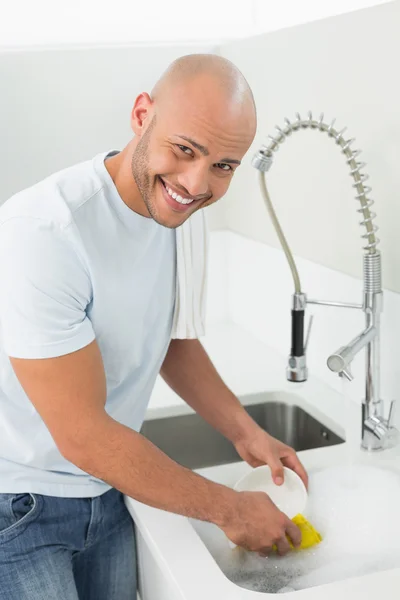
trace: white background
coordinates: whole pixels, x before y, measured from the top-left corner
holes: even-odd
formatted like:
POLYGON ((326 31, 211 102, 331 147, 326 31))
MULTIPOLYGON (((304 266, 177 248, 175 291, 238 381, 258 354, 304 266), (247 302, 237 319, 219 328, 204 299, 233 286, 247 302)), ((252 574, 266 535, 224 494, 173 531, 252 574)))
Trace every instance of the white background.
POLYGON ((187 0, 155 0, 148 2, 133 0, 30 0, 14 0, 3 4, 0 14, 0 47, 30 46, 76 44, 115 44, 153 42, 177 42, 214 41, 239 38, 319 19, 387 2, 387 0, 232 0, 224 2, 213 0, 202 0, 198 2, 187 0))

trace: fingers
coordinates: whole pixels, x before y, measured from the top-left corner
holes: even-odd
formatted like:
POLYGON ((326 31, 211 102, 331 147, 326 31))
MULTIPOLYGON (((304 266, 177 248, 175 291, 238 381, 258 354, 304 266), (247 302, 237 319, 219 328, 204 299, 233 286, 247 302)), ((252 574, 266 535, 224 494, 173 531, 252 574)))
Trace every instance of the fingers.
POLYGON ((294 547, 297 548, 301 545, 302 535, 300 529, 289 519, 287 519, 285 527, 286 529, 286 534, 288 535, 292 542, 294 547))
POLYGON ((284 471, 282 463, 279 457, 274 456, 273 458, 270 458, 269 463, 268 463, 271 469, 272 476, 273 480, 276 485, 282 485, 284 481, 284 471))
POLYGON ((307 490, 308 488, 308 475, 304 467, 299 459, 297 455, 293 450, 289 455, 283 458, 282 459, 282 463, 286 466, 293 470, 302 480, 307 490))
POLYGON ((284 535, 281 539, 276 542, 277 552, 280 556, 283 556, 287 554, 291 549, 291 547, 288 540, 287 539, 284 535))

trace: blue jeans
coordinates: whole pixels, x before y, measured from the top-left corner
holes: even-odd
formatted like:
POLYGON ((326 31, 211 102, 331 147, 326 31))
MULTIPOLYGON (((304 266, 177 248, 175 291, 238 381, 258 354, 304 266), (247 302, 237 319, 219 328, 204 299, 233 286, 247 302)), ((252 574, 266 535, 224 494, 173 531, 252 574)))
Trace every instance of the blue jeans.
POLYGON ((136 566, 134 525, 123 499, 123 495, 114 488, 96 498, 61 498, 28 493, 20 494, 0 494, 0 600, 136 600, 136 566))

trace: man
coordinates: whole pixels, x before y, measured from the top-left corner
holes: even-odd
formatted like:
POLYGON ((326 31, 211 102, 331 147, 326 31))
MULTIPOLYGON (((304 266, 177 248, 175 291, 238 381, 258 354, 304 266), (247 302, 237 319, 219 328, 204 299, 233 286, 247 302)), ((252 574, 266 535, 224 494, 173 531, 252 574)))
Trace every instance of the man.
POLYGON ((253 466, 269 463, 277 484, 282 483, 283 464, 295 470, 307 484, 307 476, 294 451, 273 438, 256 425, 217 374, 199 340, 170 340, 175 294, 175 230, 195 212, 215 202, 226 193, 234 173, 255 136, 256 124, 254 101, 245 77, 228 60, 212 55, 190 55, 176 60, 159 80, 151 94, 141 93, 136 100, 130 117, 134 137, 121 152, 104 153, 87 162, 66 169, 13 196, 0 210, 0 316, 2 353, 0 357, 0 600, 126 600, 136 597, 134 527, 123 501, 123 494, 160 509, 215 523, 237 544, 266 555, 275 543, 281 555, 290 550, 286 534, 298 545, 301 532, 263 493, 240 493, 207 480, 174 462, 138 433, 157 374, 211 424, 232 441, 242 458, 253 466))

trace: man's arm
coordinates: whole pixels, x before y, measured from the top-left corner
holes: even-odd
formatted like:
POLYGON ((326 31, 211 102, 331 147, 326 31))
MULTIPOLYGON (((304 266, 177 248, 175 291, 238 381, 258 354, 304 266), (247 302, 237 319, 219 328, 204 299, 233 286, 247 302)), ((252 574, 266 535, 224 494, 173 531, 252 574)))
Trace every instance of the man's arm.
POLYGON ((284 475, 283 466, 289 467, 299 475, 307 487, 308 477, 306 471, 297 456, 294 450, 266 433, 248 414, 239 401, 225 384, 214 367, 202 345, 198 340, 172 340, 161 370, 161 375, 170 387, 210 424, 234 444, 237 451, 241 457, 254 467, 267 463, 271 468, 275 483, 279 485, 283 482, 284 475))
POLYGON ((171 342, 160 372, 161 376, 174 391, 212 426, 233 443, 237 443, 240 439, 252 434, 257 426, 236 397, 225 384, 213 365, 201 343, 198 339, 184 340, 173 339, 171 342))
POLYGON ((10 358, 14 370, 22 386, 44 421, 62 455, 80 468, 143 503, 171 512, 214 523, 220 527, 233 542, 253 551, 268 552, 275 543, 279 552, 285 554, 290 548, 286 536, 290 536, 295 545, 300 544, 301 535, 298 529, 270 500, 266 494, 239 492, 208 480, 177 464, 141 435, 111 418, 105 410, 106 394, 106 384, 100 349, 95 341, 82 349, 57 358, 39 359, 28 359, 10 358))
POLYGON ((58 358, 30 360, 11 358, 11 363, 22 386, 43 419, 62 455, 80 468, 143 503, 173 512, 222 525, 232 505, 232 490, 201 477, 177 464, 141 435, 111 418, 104 409, 106 400, 106 385, 101 355, 97 343, 93 342, 81 350, 58 358))

